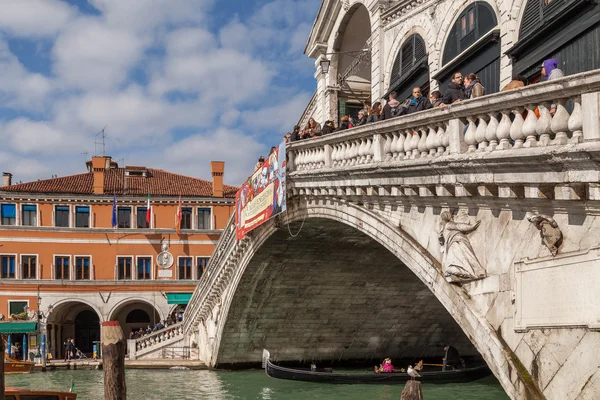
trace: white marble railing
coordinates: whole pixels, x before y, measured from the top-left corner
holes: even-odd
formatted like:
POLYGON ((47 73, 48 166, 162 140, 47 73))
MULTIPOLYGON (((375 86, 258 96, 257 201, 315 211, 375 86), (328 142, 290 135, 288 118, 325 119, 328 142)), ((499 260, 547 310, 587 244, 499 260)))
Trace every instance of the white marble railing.
POLYGON ((211 301, 207 301, 213 289, 223 282, 227 273, 226 268, 234 261, 235 257, 231 257, 236 251, 240 251, 244 242, 236 243, 235 230, 235 214, 232 214, 218 242, 207 266, 187 306, 183 323, 185 332, 190 332, 197 320, 203 310, 210 306, 211 301))
POLYGON ((136 352, 147 349, 156 347, 160 347, 161 344, 170 339, 183 335, 183 322, 179 322, 157 331, 137 339, 135 339, 135 346, 136 352))
POLYGON ((341 168, 379 163, 401 163, 406 160, 423 159, 433 159, 450 154, 509 151, 515 155, 520 148, 551 146, 561 146, 571 143, 600 139, 599 115, 600 111, 600 71, 596 70, 567 77, 562 79, 529 86, 521 89, 494 94, 445 107, 428 110, 339 132, 315 139, 304 140, 290 144, 288 148, 288 169, 292 171, 307 171, 328 168, 341 168), (551 114, 551 107, 555 109, 551 114))

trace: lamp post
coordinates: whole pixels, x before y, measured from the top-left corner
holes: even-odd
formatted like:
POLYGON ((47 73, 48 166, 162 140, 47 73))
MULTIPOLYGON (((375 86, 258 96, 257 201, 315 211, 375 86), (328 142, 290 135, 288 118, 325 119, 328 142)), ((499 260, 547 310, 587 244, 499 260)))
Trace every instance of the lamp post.
POLYGON ((325 57, 320 61, 320 65, 323 73, 327 74, 329 71, 330 65, 331 63, 329 59, 325 57))

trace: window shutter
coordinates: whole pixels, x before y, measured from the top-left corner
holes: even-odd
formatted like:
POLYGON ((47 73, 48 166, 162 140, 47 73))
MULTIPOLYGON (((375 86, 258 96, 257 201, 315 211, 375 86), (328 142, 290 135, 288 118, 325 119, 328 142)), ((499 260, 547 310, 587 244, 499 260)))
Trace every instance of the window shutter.
MULTIPOLYGON (((541 23, 542 17, 542 0, 528 0, 524 12, 522 21, 520 29, 520 36, 526 35, 530 33, 541 23)), ((560 3, 557 0, 556 3, 560 3)))

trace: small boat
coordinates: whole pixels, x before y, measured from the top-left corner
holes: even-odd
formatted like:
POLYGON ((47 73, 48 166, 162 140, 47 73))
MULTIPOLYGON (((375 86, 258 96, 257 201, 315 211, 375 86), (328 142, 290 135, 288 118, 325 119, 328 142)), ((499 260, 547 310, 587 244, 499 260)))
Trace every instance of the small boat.
POLYGON ((5 396, 6 400, 76 400, 78 394, 71 392, 65 392, 51 391, 41 390, 41 391, 18 388, 6 387, 5 390, 5 396))
MULTIPOLYGON (((274 378, 310 382, 340 384, 403 384, 410 379, 409 374, 400 372, 388 373, 345 373, 325 372, 288 368, 275 365, 270 360, 270 354, 267 350, 263 350, 263 367, 267 375, 274 378)), ((486 364, 473 367, 460 369, 442 371, 441 369, 429 371, 420 371, 421 378, 417 378, 420 382, 437 384, 454 383, 464 383, 473 381, 492 374, 486 364)))
POLYGON ((35 363, 30 361, 22 361, 14 359, 10 357, 5 353, 4 366, 5 374, 26 374, 31 372, 35 363))

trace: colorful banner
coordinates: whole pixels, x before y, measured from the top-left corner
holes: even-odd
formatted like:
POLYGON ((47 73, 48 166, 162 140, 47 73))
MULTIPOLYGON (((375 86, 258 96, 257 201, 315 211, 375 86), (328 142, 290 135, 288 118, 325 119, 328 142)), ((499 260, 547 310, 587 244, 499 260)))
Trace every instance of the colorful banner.
POLYGON ((262 167, 257 169, 254 173, 241 187, 236 194, 236 213, 235 217, 236 227, 236 240, 242 240, 248 232, 262 224, 274 216, 286 210, 286 161, 285 142, 282 142, 269 156, 265 161, 262 167))

